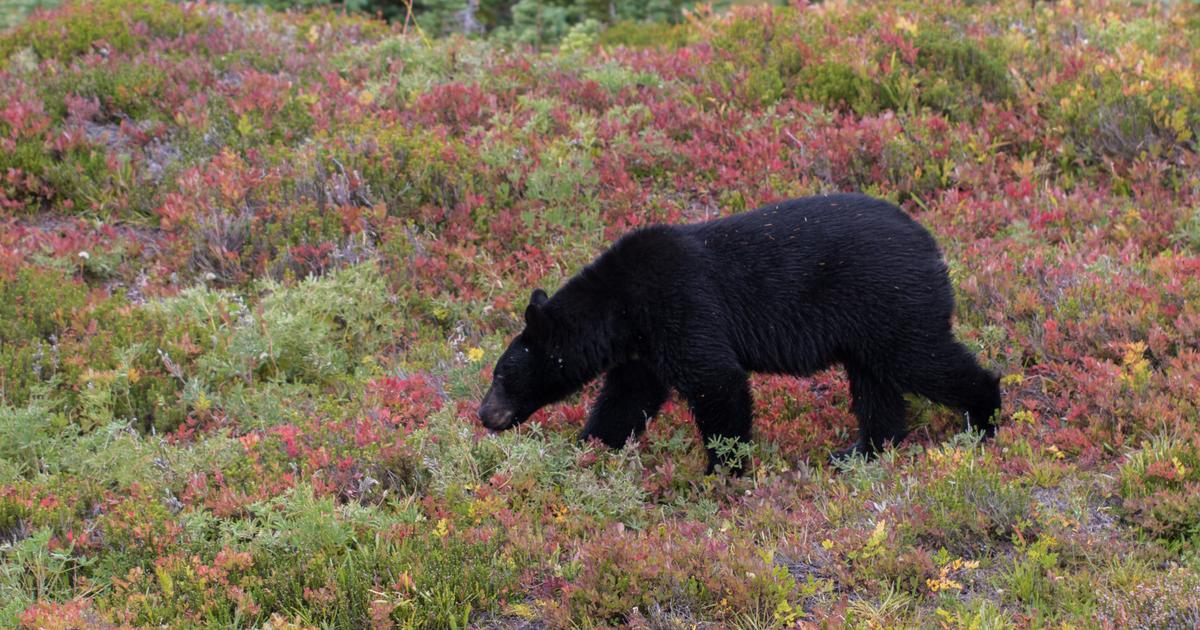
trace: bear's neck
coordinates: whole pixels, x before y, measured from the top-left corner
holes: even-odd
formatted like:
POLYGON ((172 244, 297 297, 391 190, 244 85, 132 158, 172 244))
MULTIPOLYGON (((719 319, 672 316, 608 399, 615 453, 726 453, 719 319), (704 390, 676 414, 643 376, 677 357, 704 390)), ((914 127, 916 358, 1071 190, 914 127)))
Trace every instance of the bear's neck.
POLYGON ((570 364, 576 380, 586 383, 625 358, 628 349, 624 334, 619 330, 619 296, 586 271, 568 281, 546 304, 554 322, 554 336, 551 344, 559 355, 570 364))

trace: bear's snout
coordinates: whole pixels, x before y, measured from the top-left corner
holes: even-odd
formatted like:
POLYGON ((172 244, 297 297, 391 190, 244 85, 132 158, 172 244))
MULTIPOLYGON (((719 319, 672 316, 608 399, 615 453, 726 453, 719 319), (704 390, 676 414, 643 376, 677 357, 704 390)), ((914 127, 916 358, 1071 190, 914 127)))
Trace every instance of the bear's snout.
POLYGON ((499 410, 480 408, 479 417, 483 425, 487 428, 494 431, 500 431, 508 428, 515 413, 511 410, 499 410))
POLYGON ((512 409, 497 401, 497 397, 494 386, 485 396, 478 412, 478 417, 483 426, 493 431, 501 431, 510 427, 515 414, 512 409))

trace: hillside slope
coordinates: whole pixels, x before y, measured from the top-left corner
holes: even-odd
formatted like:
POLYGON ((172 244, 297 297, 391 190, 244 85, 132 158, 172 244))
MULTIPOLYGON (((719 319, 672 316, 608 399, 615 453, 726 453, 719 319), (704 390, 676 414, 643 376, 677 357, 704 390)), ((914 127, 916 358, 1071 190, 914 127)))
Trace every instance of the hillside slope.
POLYGON ((429 40, 398 25, 322 12, 287 14, 163 0, 96 0, 41 13, 0 35, 0 626, 505 627, 1104 627, 1193 628, 1200 624, 1200 187, 1200 10, 1193 2, 845 2, 691 15, 684 25, 569 36, 555 53, 538 53, 460 38, 429 40), (684 222, 737 212, 775 199, 855 189, 897 201, 937 236, 958 292, 957 334, 1004 378, 1005 410, 997 440, 979 447, 951 411, 912 400, 913 436, 879 461, 829 469, 826 455, 849 442, 854 425, 840 369, 805 379, 757 377, 753 474, 741 479, 703 476, 703 453, 684 406, 672 402, 638 447, 612 452, 572 443, 593 391, 542 413, 527 429, 491 437, 473 419, 494 358, 515 331, 531 288, 553 288, 626 230, 652 222, 684 222))

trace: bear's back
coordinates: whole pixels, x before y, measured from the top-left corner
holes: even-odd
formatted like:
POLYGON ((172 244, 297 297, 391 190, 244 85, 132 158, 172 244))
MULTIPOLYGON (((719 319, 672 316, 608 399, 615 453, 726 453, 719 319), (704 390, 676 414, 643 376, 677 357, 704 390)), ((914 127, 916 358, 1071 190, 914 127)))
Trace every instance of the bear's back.
POLYGON ((936 251, 936 244, 927 231, 896 206, 888 202, 863 195, 849 193, 799 198, 767 205, 742 213, 702 223, 678 226, 682 231, 706 242, 707 246, 719 248, 730 246, 737 248, 752 244, 758 246, 792 248, 798 246, 807 253, 818 254, 869 245, 881 247, 877 252, 886 253, 898 245, 908 248, 918 248, 925 252, 936 251))
POLYGON ((699 276, 734 289, 739 286, 758 293, 760 299, 801 289, 807 291, 834 280, 863 289, 886 284, 937 284, 946 273, 940 252, 931 234, 892 203, 857 194, 838 194, 800 198, 763 206, 750 211, 700 223, 676 225, 653 225, 637 229, 621 237, 582 273, 648 285, 680 286, 699 276))
POLYGON ((730 217, 673 228, 700 248, 688 273, 704 275, 702 304, 718 305, 724 316, 723 329, 737 332, 738 351, 750 368, 762 371, 807 370, 825 362, 859 342, 884 344, 921 330, 948 327, 954 302, 946 268, 934 238, 921 226, 893 204, 861 195, 844 194, 803 198, 772 204, 730 217), (786 350, 798 343, 811 349, 799 355, 786 350), (797 355, 812 361, 811 365, 795 365, 797 355))

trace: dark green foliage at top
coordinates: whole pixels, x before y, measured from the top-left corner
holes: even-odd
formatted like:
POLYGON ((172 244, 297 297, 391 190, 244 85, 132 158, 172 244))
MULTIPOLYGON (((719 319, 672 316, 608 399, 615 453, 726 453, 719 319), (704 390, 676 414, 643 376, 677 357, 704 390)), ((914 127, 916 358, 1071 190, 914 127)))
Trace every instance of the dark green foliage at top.
POLYGON ((922 103, 936 109, 952 113, 955 100, 963 97, 963 90, 976 98, 989 101, 1003 101, 1012 98, 1013 91, 1003 53, 995 46, 988 50, 972 40, 944 29, 922 31, 914 43, 918 49, 917 66, 934 76, 932 87, 927 88, 922 103))
POLYGON ((405 2, 396 0, 230 0, 236 3, 268 6, 278 9, 330 6, 365 12, 391 20, 403 22, 413 19, 430 37, 459 32, 470 35, 494 34, 510 41, 533 44, 553 43, 563 38, 573 26, 593 21, 600 23, 615 23, 623 21, 671 23, 681 21, 681 9, 697 4, 692 0, 651 0, 647 1, 623 0, 415 0, 410 7, 405 2))
MULTIPOLYGON (((623 33, 635 32, 640 26, 656 32, 655 24, 673 24, 682 21, 682 11, 700 3, 689 0, 422 0, 413 3, 413 14, 418 24, 430 35, 442 35, 452 33, 489 34, 510 42, 537 45, 551 44, 560 41, 574 28, 618 24, 623 33)), ((406 11, 401 4, 399 8, 388 6, 368 6, 369 11, 378 11, 389 17, 404 19, 406 11)), ((716 8, 727 7, 731 2, 725 0, 711 3, 716 8)), ((360 0, 371 5, 380 0, 360 0)))

